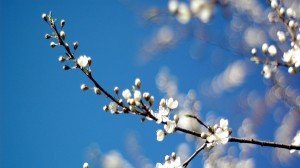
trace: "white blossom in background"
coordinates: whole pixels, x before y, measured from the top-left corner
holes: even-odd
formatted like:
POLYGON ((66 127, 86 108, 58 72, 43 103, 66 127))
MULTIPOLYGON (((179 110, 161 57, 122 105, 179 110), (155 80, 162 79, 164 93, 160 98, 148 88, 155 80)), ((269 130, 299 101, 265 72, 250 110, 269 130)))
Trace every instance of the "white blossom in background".
POLYGON ((278 39, 281 43, 282 42, 286 41, 286 36, 284 32, 282 31, 278 31, 277 34, 278 39))
POLYGON ((203 22, 203 23, 207 23, 210 19, 212 17, 213 11, 213 6, 211 2, 207 0, 191 0, 190 3, 190 7, 192 14, 199 18, 199 20, 203 22))
POLYGON ((268 48, 268 53, 272 56, 273 56, 277 54, 277 50, 275 46, 274 45, 270 45, 268 48))
POLYGON ((191 14, 188 6, 186 3, 181 2, 178 7, 178 12, 176 16, 177 19, 180 23, 184 24, 188 23, 191 18, 191 14))
POLYGON ((91 62, 91 58, 85 55, 80 56, 77 60, 77 64, 81 67, 79 68, 88 68, 86 67, 90 66, 91 62))
MULTIPOLYGON (((300 144, 300 132, 299 130, 293 140, 292 144, 291 145, 299 146, 300 144)), ((290 150, 290 153, 293 153, 297 150, 290 150)), ((300 154, 300 151, 297 152, 300 154)))
POLYGON ((284 52, 282 60, 288 64, 290 66, 295 66, 297 69, 300 65, 300 51, 299 46, 298 48, 295 44, 294 47, 286 52, 284 52))
POLYGON ((133 167, 128 161, 124 159, 122 155, 117 151, 110 151, 109 153, 104 155, 101 162, 103 167, 104 168, 133 168, 133 167))
POLYGON ((180 157, 176 156, 177 155, 173 152, 171 155, 171 156, 166 155, 165 158, 165 163, 161 164, 163 163, 157 163, 155 168, 183 168, 182 165, 180 157))
POLYGON ((265 78, 268 79, 270 78, 272 74, 272 70, 270 65, 266 64, 263 66, 263 68, 262 73, 265 78))
POLYGON ((178 8, 179 5, 178 0, 169 0, 168 5, 168 9, 172 14, 173 12, 173 14, 177 12, 178 8))

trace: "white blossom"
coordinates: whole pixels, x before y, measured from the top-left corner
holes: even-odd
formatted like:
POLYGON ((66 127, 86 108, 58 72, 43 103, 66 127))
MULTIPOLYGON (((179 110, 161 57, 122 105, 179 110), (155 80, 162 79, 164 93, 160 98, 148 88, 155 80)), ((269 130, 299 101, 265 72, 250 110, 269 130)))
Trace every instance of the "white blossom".
POLYGON ((134 93, 134 100, 137 106, 138 104, 139 106, 140 102, 142 96, 140 91, 139 90, 135 90, 134 93))
POLYGON ((268 53, 272 56, 273 56, 277 54, 277 50, 275 46, 274 45, 270 45, 268 48, 268 53))
POLYGON ((168 123, 164 125, 164 128, 167 133, 169 133, 169 134, 174 132, 177 124, 176 123, 175 121, 170 120, 166 122, 168 123))
POLYGON ((290 8, 289 7, 286 11, 287 16, 290 17, 296 17, 296 12, 292 9, 290 8))
POLYGON ((111 112, 112 113, 118 112, 117 111, 117 104, 115 102, 111 102, 108 107, 108 108, 111 112))
POLYGON ((172 13, 176 13, 178 9, 179 4, 177 0, 170 0, 168 3, 168 10, 172 13))
POLYGON ((77 59, 77 64, 82 68, 86 68, 90 65, 91 59, 91 58, 85 55, 81 56, 77 59))
POLYGON ((165 136, 165 134, 163 130, 157 130, 156 134, 157 136, 157 141, 163 141, 163 140, 165 136))
POLYGON ((191 14, 188 7, 186 3, 180 3, 178 7, 177 19, 180 23, 184 24, 188 23, 191 17, 191 14))
POLYGON ((295 46, 296 47, 294 47, 283 54, 283 56, 282 60, 287 63, 291 65, 292 66, 294 65, 297 69, 300 65, 300 50, 299 48, 295 46))
POLYGON ((85 91, 89 89, 89 87, 85 84, 83 84, 80 86, 81 90, 85 91))
POLYGON ((178 101, 173 99, 174 98, 169 98, 166 102, 167 107, 171 109, 176 109, 178 106, 178 101))
MULTIPOLYGON (((300 132, 299 130, 293 140, 292 144, 290 145, 300 146, 300 132)), ((293 153, 296 151, 293 149, 289 151, 291 152, 289 153, 293 153)), ((300 154, 300 151, 297 152, 300 154)))
POLYGON ((286 39, 285 33, 281 31, 278 31, 277 34, 278 39, 280 42, 284 42, 286 39))
POLYGON ((271 0, 271 6, 273 9, 279 6, 278 5, 278 4, 277 0, 271 0))
POLYGON ((183 168, 182 165, 180 157, 176 156, 174 152, 172 153, 172 157, 171 157, 167 155, 165 157, 165 162, 164 164, 160 163, 157 163, 155 168, 183 168))
POLYGON ((82 167, 85 168, 89 168, 89 164, 86 162, 85 162, 82 167))
POLYGON ((230 131, 228 127, 228 120, 226 120, 222 118, 220 121, 219 125, 216 124, 212 129, 212 131, 211 133, 207 135, 206 139, 208 143, 208 147, 211 147, 215 145, 216 144, 225 144, 227 143, 229 139, 230 131))
POLYGON ((262 73, 266 79, 269 79, 270 78, 272 74, 272 70, 270 66, 271 65, 265 64, 263 67, 262 73))
POLYGON ((122 96, 127 100, 131 98, 132 94, 131 96, 131 93, 129 89, 127 89, 122 92, 122 96))
POLYGON ((100 95, 101 94, 101 90, 97 87, 94 87, 93 89, 94 93, 100 95))
POLYGON ((264 43, 262 46, 262 51, 265 53, 267 53, 269 47, 267 43, 264 43))
POLYGON ((139 89, 141 86, 141 80, 138 78, 136 78, 135 81, 135 86, 139 89))

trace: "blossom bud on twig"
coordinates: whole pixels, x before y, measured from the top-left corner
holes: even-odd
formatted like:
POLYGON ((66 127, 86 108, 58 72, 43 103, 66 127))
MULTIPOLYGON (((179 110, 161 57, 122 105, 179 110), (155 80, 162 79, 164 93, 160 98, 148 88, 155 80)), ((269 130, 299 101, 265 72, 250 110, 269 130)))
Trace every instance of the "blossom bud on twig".
POLYGON ((269 44, 265 43, 262 45, 262 50, 264 54, 265 52, 265 55, 268 51, 269 46, 267 45, 269 44))
POLYGON ((54 42, 50 42, 50 46, 53 48, 57 46, 58 45, 54 42))
POLYGON ((144 92, 146 93, 143 93, 143 98, 147 101, 149 101, 151 96, 150 95, 148 92, 144 92))
POLYGON ((94 87, 93 89, 95 94, 101 95, 99 94, 101 94, 101 90, 97 87, 94 87))
POLYGON ((47 34, 45 34, 45 39, 50 39, 51 37, 51 35, 47 34))
POLYGON ((251 53, 252 55, 256 55, 257 53, 257 52, 256 48, 252 48, 251 53))
POLYGON ((66 60, 65 57, 61 56, 58 58, 59 62, 64 62, 66 60))
POLYGON ((65 36, 66 36, 64 31, 60 31, 60 37, 64 40, 65 40, 65 36))
POLYGON ((83 84, 80 86, 81 90, 85 91, 89 89, 89 87, 85 84, 83 84))
POLYGON ((138 78, 136 78, 135 81, 135 85, 139 90, 141 87, 141 80, 138 78))
POLYGON ((43 13, 42 16, 43 20, 47 22, 48 21, 47 16, 47 14, 43 13))
POLYGON ((65 20, 61 20, 60 24, 61 26, 61 28, 63 28, 65 24, 65 20))
POLYGON ((119 92, 119 87, 115 87, 114 90, 114 91, 117 95, 119 92))
POLYGON ((68 65, 64 65, 63 68, 65 70, 70 70, 71 69, 68 65))
POLYGON ((78 47, 79 45, 79 44, 77 41, 73 43, 73 47, 75 51, 78 47))

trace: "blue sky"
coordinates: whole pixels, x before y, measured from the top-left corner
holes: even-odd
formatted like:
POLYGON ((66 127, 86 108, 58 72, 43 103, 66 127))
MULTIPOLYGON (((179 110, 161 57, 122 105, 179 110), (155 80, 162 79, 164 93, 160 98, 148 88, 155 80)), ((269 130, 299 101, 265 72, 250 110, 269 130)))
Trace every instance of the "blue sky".
MULTIPOLYGON (((202 42, 198 44, 192 38, 186 38, 176 46, 167 51, 161 53, 151 61, 141 65, 138 60, 138 55, 144 41, 149 38, 159 25, 143 23, 135 7, 141 5, 141 8, 153 5, 165 7, 167 3, 159 1, 139 1, 134 5, 119 1, 98 1, 94 0, 76 1, 68 1, 0 0, 0 18, 2 22, 0 29, 0 154, 0 167, 7 168, 28 167, 32 168, 79 167, 87 160, 86 151, 93 144, 97 143, 102 153, 106 153, 112 150, 119 150, 124 157, 136 167, 126 145, 126 141, 130 136, 135 135, 142 149, 142 153, 154 163, 163 161, 164 155, 168 154, 175 150, 179 142, 186 141, 182 134, 169 136, 166 141, 157 144, 156 137, 156 129, 161 127, 149 121, 142 125, 139 118, 134 116, 113 116, 102 111, 102 107, 109 102, 103 97, 98 97, 91 93, 83 93, 80 89, 81 83, 92 84, 78 71, 65 72, 57 59, 64 51, 60 48, 51 49, 48 42, 44 38, 44 34, 52 31, 41 19, 41 13, 52 11, 57 19, 66 19, 65 31, 70 42, 78 40, 80 44, 77 54, 85 54, 92 57, 93 61, 92 69, 95 77, 102 86, 111 92, 116 85, 123 89, 130 88, 136 77, 142 78, 143 88, 156 96, 157 100, 165 95, 159 92, 155 85, 156 76, 162 67, 167 67, 177 80, 180 92, 185 93, 191 88, 196 90, 199 98, 203 105, 201 112, 203 117, 209 112, 214 111, 216 115, 231 118, 233 127, 238 128, 242 114, 232 116, 239 91, 233 91, 213 100, 207 100, 199 88, 202 82, 213 77, 225 69, 227 65, 235 60, 246 60, 245 58, 202 42), (197 60, 190 58, 188 50, 191 45, 201 45, 201 59, 197 60), (223 64, 210 65, 214 60, 208 56, 214 51, 222 53, 223 64)), ((260 69, 250 64, 252 69, 245 85, 246 91, 256 89, 259 94, 266 90, 266 82, 260 75, 260 69)), ((253 153, 257 167, 280 167, 264 160, 270 159, 271 150, 267 148, 257 148, 253 153)), ((259 134, 262 138, 273 140, 275 127, 272 127, 273 121, 265 120, 265 126, 259 134)), ((299 163, 297 156, 291 163, 283 166, 292 167, 299 163)), ((197 161, 201 163, 202 154, 197 161)), ((181 26, 173 20, 175 26, 181 26)), ((222 25, 222 23, 213 22, 213 24, 222 25)), ((216 17, 218 21, 223 18, 216 17)))

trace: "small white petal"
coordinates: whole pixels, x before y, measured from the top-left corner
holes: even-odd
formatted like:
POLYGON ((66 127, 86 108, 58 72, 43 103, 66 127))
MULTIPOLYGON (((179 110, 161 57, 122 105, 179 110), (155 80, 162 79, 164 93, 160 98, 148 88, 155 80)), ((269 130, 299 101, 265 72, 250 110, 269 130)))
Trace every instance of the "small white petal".
POLYGON ((164 131, 160 130, 157 130, 156 134, 157 136, 157 141, 163 141, 163 140, 165 136, 165 135, 164 131))

